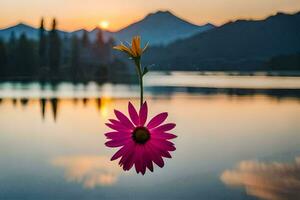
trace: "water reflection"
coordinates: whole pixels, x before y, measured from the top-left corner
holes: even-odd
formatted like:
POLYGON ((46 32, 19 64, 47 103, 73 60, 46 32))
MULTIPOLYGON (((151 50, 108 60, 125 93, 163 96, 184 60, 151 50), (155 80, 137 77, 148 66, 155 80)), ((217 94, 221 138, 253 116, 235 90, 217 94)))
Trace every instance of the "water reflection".
POLYGON ((161 87, 149 87, 148 89, 152 94, 156 94, 157 95, 162 94, 167 95, 165 94, 172 95, 182 93, 209 95, 216 95, 223 94, 229 96, 245 96, 264 95, 269 97, 272 98, 280 100, 280 99, 289 98, 300 99, 300 89, 257 89, 251 88, 253 89, 247 88, 216 88, 194 87, 189 87, 169 86, 165 86, 161 87))
MULTIPOLYGON (((255 189, 255 195, 251 196, 242 191, 230 189, 220 181, 220 175, 224 170, 242 160, 280 155, 284 152, 297 152, 292 154, 284 155, 283 159, 290 159, 299 154, 300 138, 300 89, 299 85, 283 89, 270 88, 266 90, 262 87, 255 89, 243 88, 238 90, 235 84, 230 88, 210 88, 206 85, 192 85, 192 80, 190 86, 167 85, 160 87, 148 85, 145 95, 150 106, 149 117, 163 111, 169 111, 170 120, 177 123, 175 134, 179 136, 176 142, 177 149, 172 160, 168 161, 163 169, 155 169, 155 173, 151 173, 141 176, 132 173, 127 176, 120 169, 117 162, 108 161, 115 151, 104 146, 106 140, 104 134, 109 130, 104 123, 114 115, 113 109, 127 111, 128 100, 138 106, 138 87, 125 85, 101 85, 90 84, 84 85, 60 84, 55 87, 42 87, 38 84, 25 85, 0 84, 0 186, 0 199, 82 199, 176 199, 249 200, 257 199, 261 188, 269 193, 268 188, 258 185, 255 189)), ((290 180, 294 182, 299 181, 299 157, 296 163, 286 164, 294 167, 285 167, 284 163, 275 164, 281 169, 288 168, 280 174, 279 169, 268 163, 254 162, 255 170, 248 170, 250 175, 256 175, 276 189, 276 198, 289 198, 293 200, 290 196, 277 196, 291 189, 279 190, 291 186, 290 180), (275 178, 280 176, 287 186, 275 178), (275 186, 268 183, 275 180, 275 186)), ((253 189, 253 184, 240 179, 239 185, 253 189)), ((238 167, 230 172, 245 173, 244 169, 238 167)), ((183 79, 178 79, 183 85, 183 79)), ((276 84, 281 85, 282 81, 276 84)))
POLYGON ((299 125, 300 111, 299 101, 294 99, 287 99, 280 101, 262 95, 229 97, 225 95, 191 95, 187 93, 168 96, 147 96, 149 106, 149 118, 157 113, 165 110, 169 111, 170 121, 175 121, 177 125, 175 132, 179 139, 175 141, 178 148, 174 155, 173 159, 168 161, 163 169, 155 168, 155 173, 151 173, 141 176, 134 173, 128 174, 119 171, 118 161, 109 163, 108 159, 115 151, 104 146, 106 140, 104 135, 109 129, 103 124, 114 115, 113 108, 126 112, 129 99, 137 106, 139 101, 135 97, 127 98, 112 98, 104 97, 98 98, 86 97, 88 101, 85 107, 83 97, 51 97, 29 98, 25 107, 21 105, 21 97, 15 98, 3 98, 0 108, 0 125, 1 129, 0 140, 0 199, 49 199, 70 199, 74 200, 107 199, 205 199, 220 200, 224 199, 237 200, 250 200, 256 199, 239 190, 228 189, 220 180, 219 176, 223 170, 241 160, 245 160, 249 158, 266 157, 283 152, 298 152, 300 144, 299 125), (56 121, 54 121, 53 106, 57 106, 56 111, 56 121), (12 106, 15 99, 16 107, 12 106))
MULTIPOLYGON (((41 119, 45 120, 45 118, 47 114, 47 112, 51 112, 52 118, 56 121, 58 116, 59 110, 63 105, 64 104, 60 105, 62 100, 63 101, 67 100, 69 99, 56 98, 52 97, 54 98, 41 98, 38 100, 40 109, 41 119), (49 105, 50 107, 46 106, 49 105)), ((107 115, 107 111, 106 106, 110 103, 111 99, 107 97, 105 98, 80 98, 82 99, 77 98, 73 98, 72 102, 74 106, 78 106, 78 102, 82 102, 82 106, 87 107, 89 103, 90 102, 95 102, 95 109, 97 109, 101 114, 103 116, 107 115)), ((5 101, 11 101, 14 108, 17 109, 19 104, 24 108, 33 106, 33 105, 28 103, 32 102, 33 103, 37 100, 33 98, 14 98, 10 99, 2 98, 0 100, 0 107, 4 100, 5 101)))
POLYGON ((18 99, 14 98, 13 97, 12 102, 14 106, 14 108, 17 104, 17 100, 18 99))
POLYGON ((42 118, 43 120, 45 118, 46 108, 46 103, 47 99, 43 98, 41 98, 40 101, 41 112, 42 118))
POLYGON ((29 98, 22 98, 21 97, 20 102, 23 107, 27 106, 29 100, 27 99, 29 98))
MULTIPOLYGON (((264 76, 260 75, 250 76, 235 76, 223 74, 204 74, 183 72, 179 73, 174 73, 169 74, 151 73, 145 78, 145 95, 151 96, 154 95, 163 95, 167 97, 171 95, 175 95, 181 93, 213 95, 222 94, 232 96, 250 96, 260 94, 266 95, 270 97, 278 99, 285 98, 295 98, 299 99, 300 95, 300 77, 264 76)), ((114 84, 107 83, 99 85, 95 82, 73 84, 68 82, 58 83, 42 83, 34 82, 30 83, 14 82, 2 82, 0 85, 0 98, 75 98, 79 98, 83 99, 84 105, 88 104, 89 98, 95 98, 108 96, 116 98, 123 98, 138 97, 138 85, 114 84)))
POLYGON ((300 200, 300 157, 296 157, 295 162, 293 163, 284 163, 276 162, 270 163, 254 161, 244 161, 240 162, 236 168, 232 170, 227 170, 223 172, 221 176, 221 180, 226 184, 232 186, 243 186, 248 194, 266 200, 300 200))
POLYGON ((109 186, 115 184, 121 171, 120 167, 114 163, 110 161, 109 157, 104 156, 81 155, 83 156, 65 156, 57 157, 51 160, 51 164, 56 167, 60 167, 64 169, 65 173, 65 179, 68 181, 81 183, 85 188, 89 188, 91 189, 97 186, 109 186))
MULTIPOLYGON (((213 96, 224 95, 228 97, 238 97, 242 96, 249 97, 255 97, 260 95, 274 99, 278 100, 287 99, 294 99, 300 102, 300 89, 271 89, 267 90, 255 89, 237 89, 203 88, 176 87, 161 87, 159 88, 148 88, 148 97, 151 93, 154 98, 159 98, 162 94, 166 98, 171 98, 172 96, 176 96, 182 94, 198 95, 213 96)), ((71 98, 46 97, 39 98, 41 118, 44 120, 47 112, 51 111, 54 121, 58 120, 59 110, 64 106, 59 103, 63 100, 69 99, 71 98), (47 108, 47 104, 50 104, 50 108, 47 108)), ((80 101, 85 108, 92 102, 96 109, 100 112, 102 116, 106 116, 108 111, 106 105, 111 102, 111 97, 81 97, 83 98, 75 97, 72 98, 71 99, 74 106, 78 105, 80 101)), ((16 109, 19 102, 22 107, 32 106, 28 103, 37 99, 35 98, 29 98, 23 97, 17 98, 0 98, 0 107, 3 101, 10 100, 16 109)))

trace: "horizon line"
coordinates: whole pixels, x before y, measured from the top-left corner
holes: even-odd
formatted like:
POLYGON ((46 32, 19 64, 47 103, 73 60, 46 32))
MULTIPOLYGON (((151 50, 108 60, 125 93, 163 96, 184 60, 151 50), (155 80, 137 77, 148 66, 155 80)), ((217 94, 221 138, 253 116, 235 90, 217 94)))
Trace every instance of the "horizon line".
MULTIPOLYGON (((63 32, 69 32, 69 33, 78 31, 83 30, 90 32, 96 29, 101 29, 102 31, 111 32, 113 33, 118 32, 136 23, 141 21, 151 14, 155 14, 159 12, 169 12, 176 17, 189 23, 198 26, 203 26, 209 24, 210 24, 216 27, 220 27, 228 23, 237 21, 241 20, 250 21, 262 21, 270 17, 275 16, 279 14, 294 15, 298 13, 300 13, 300 10, 296 11, 288 12, 280 11, 276 11, 275 13, 267 15, 263 17, 255 19, 256 18, 238 18, 230 20, 228 20, 225 22, 219 25, 213 24, 215 23, 207 22, 202 24, 198 24, 191 22, 188 20, 177 15, 172 11, 169 9, 162 9, 160 10, 156 10, 152 12, 146 13, 143 17, 136 20, 116 30, 103 29, 97 25, 96 24, 94 28, 89 29, 85 28, 81 28, 72 30, 67 30, 63 28, 61 29, 56 29, 63 32)), ((37 29, 39 29, 39 26, 35 26, 29 23, 20 20, 16 22, 11 25, 0 27, 0 31, 14 27, 21 24, 37 29)), ((46 32, 50 30, 50 28, 45 28, 46 32)), ((55 20, 59 21, 56 17, 52 17, 52 19, 57 19, 55 20)), ((40 17, 40 20, 44 18, 45 17, 40 17)))

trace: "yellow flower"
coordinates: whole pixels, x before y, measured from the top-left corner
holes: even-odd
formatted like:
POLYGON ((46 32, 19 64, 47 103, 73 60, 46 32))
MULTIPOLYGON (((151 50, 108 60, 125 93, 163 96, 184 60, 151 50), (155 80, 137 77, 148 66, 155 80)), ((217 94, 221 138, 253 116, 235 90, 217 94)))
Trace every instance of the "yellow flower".
POLYGON ((135 58, 139 58, 146 49, 148 45, 148 42, 144 48, 141 48, 141 40, 140 36, 134 36, 132 39, 132 43, 127 46, 122 43, 120 45, 113 47, 114 49, 127 53, 130 57, 135 58))

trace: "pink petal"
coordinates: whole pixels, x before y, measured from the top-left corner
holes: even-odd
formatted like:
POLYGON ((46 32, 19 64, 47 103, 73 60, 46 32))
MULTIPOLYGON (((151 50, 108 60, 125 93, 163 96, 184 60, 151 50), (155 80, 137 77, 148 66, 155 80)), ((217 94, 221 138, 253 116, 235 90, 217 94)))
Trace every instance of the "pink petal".
POLYGON ((164 166, 164 162, 160 155, 155 148, 156 147, 153 147, 149 142, 147 145, 150 150, 151 157, 154 163, 155 163, 160 167, 162 168, 164 166))
POLYGON ((168 113, 166 112, 162 113, 161 113, 152 118, 148 124, 147 123, 147 128, 151 129, 156 127, 158 126, 165 121, 168 115, 168 113))
POLYGON ((105 125, 114 130, 121 132, 130 132, 133 131, 129 129, 122 126, 117 125, 115 124, 105 123, 105 125))
POLYGON ((152 133, 151 137, 153 138, 162 139, 168 139, 166 140, 171 139, 173 139, 177 137, 176 135, 170 133, 166 133, 162 132, 163 133, 155 132, 150 132, 152 133))
POLYGON ((125 138, 129 138, 131 135, 129 133, 125 133, 115 131, 111 132, 105 133, 105 135, 108 139, 112 139, 125 138))
POLYGON ((145 151, 144 144, 143 146, 142 144, 140 149, 142 157, 141 158, 142 165, 142 169, 141 173, 144 175, 146 171, 147 164, 149 160, 150 159, 146 156, 145 151))
POLYGON ((121 112, 117 110, 114 110, 114 112, 116 116, 120 121, 120 122, 126 126, 131 129, 134 129, 134 126, 131 122, 127 117, 128 116, 126 116, 121 112))
POLYGON ((173 123, 168 123, 163 125, 162 125, 153 129, 151 129, 151 133, 152 131, 155 132, 163 132, 171 130, 177 125, 173 123))
POLYGON ((129 140, 130 142, 131 138, 122 138, 118 139, 114 139, 107 142, 104 144, 108 147, 119 147, 125 145, 129 140))
POLYGON ((145 150, 145 154, 144 154, 146 161, 146 165, 148 169, 152 172, 153 172, 153 166, 151 154, 149 149, 147 145, 144 146, 145 150))
POLYGON ((136 156, 135 149, 134 149, 129 157, 124 164, 123 168, 125 171, 130 170, 133 166, 136 158, 135 158, 136 156))
POLYGON ((139 117, 137 112, 133 105, 132 106, 131 102, 129 102, 128 107, 128 111, 132 122, 137 126, 139 126, 139 117))
POLYGON ((115 160, 122 156, 127 150, 128 152, 129 147, 128 149, 128 145, 123 146, 121 149, 120 149, 112 156, 111 161, 115 160))
POLYGON ((119 125, 121 123, 117 120, 113 119, 107 119, 113 124, 119 125))
POLYGON ((160 147, 165 149, 163 150, 170 151, 175 151, 176 149, 173 143, 169 141, 165 140, 157 139, 152 138, 154 139, 151 140, 151 144, 154 144, 156 146, 160 146, 160 147))
POLYGON ((163 151, 165 152, 162 152, 162 156, 168 158, 172 158, 171 154, 167 151, 163 151))
POLYGON ((134 145, 136 145, 133 142, 131 143, 128 145, 127 144, 128 148, 126 152, 125 152, 119 162, 120 166, 123 166, 124 171, 125 169, 125 167, 130 160, 135 151, 134 145))
POLYGON ((154 149, 162 156, 167 158, 171 158, 172 156, 170 154, 167 149, 162 146, 158 145, 154 143, 151 143, 151 145, 153 148, 154 149))
POLYGON ((152 173, 154 169, 153 170, 153 165, 152 160, 149 160, 148 165, 147 163, 147 167, 152 173))
POLYGON ((120 122, 120 121, 113 119, 109 119, 109 121, 113 124, 117 126, 122 127, 122 128, 128 130, 126 129, 131 130, 133 130, 129 127, 128 127, 120 122))
POLYGON ((139 119, 140 123, 139 124, 140 126, 144 126, 145 122, 146 122, 148 113, 148 109, 147 102, 145 101, 142 106, 139 112, 139 119))
POLYGON ((144 157, 144 149, 143 145, 136 145, 135 150, 136 154, 135 163, 136 172, 138 173, 140 172, 144 175, 146 171, 146 163, 144 157))
POLYGON ((137 173, 141 172, 142 170, 142 163, 141 161, 142 157, 141 159, 142 155, 141 157, 140 145, 137 145, 135 151, 136 156, 135 159, 135 168, 137 173))
POLYGON ((153 162, 157 164, 158 166, 162 168, 164 166, 164 162, 160 155, 159 155, 156 153, 152 152, 153 162))
POLYGON ((120 132, 116 131, 111 131, 113 132, 108 132, 104 134, 106 137, 112 137, 117 134, 120 134, 120 132))
POLYGON ((134 162, 134 156, 135 154, 134 149, 127 152, 129 153, 126 153, 126 158, 125 155, 123 160, 123 157, 120 161, 121 164, 122 162, 123 166, 123 170, 127 171, 131 169, 134 163, 133 160, 134 162))

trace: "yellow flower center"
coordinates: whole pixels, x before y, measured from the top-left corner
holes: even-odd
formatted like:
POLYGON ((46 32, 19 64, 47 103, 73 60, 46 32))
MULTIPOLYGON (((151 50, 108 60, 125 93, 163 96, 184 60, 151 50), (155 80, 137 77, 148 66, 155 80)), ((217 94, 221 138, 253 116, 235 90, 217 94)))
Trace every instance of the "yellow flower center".
POLYGON ((133 131, 132 136, 133 140, 137 143, 141 144, 145 144, 150 138, 150 132, 144 127, 138 127, 133 131))

